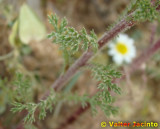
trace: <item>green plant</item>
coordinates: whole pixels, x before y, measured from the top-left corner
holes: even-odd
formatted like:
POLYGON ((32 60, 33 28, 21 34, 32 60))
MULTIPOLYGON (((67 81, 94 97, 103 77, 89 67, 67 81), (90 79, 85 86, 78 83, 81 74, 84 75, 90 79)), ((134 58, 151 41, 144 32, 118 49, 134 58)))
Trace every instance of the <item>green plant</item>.
MULTIPOLYGON (((83 107, 85 107, 89 104, 93 112, 97 112, 96 107, 98 106, 104 111, 106 115, 114 114, 117 112, 117 108, 112 106, 114 99, 110 92, 112 90, 116 93, 120 94, 120 88, 116 84, 111 81, 116 78, 120 78, 121 74, 108 66, 99 65, 95 64, 88 64, 88 62, 94 55, 97 50, 101 50, 109 41, 117 36, 120 32, 125 31, 137 23, 142 22, 147 20, 150 21, 160 19, 158 9, 160 2, 158 1, 155 3, 151 3, 151 0, 144 0, 140 1, 131 2, 131 4, 125 13, 124 17, 120 18, 119 22, 115 26, 111 27, 107 33, 105 34, 97 41, 97 37, 93 31, 89 36, 84 28, 78 33, 73 27, 67 27, 67 23, 66 19, 62 19, 60 23, 56 15, 49 16, 49 21, 54 26, 54 30, 48 37, 53 39, 53 43, 56 43, 60 45, 60 49, 64 52, 65 58, 69 58, 73 54, 81 48, 81 49, 85 50, 84 54, 66 71, 56 80, 52 86, 51 92, 47 92, 47 97, 41 100, 37 103, 25 101, 22 93, 25 88, 25 91, 30 91, 31 86, 26 83, 22 86, 18 84, 23 84, 22 78, 17 79, 15 84, 17 85, 17 90, 14 91, 18 94, 18 99, 13 103, 14 107, 12 109, 13 112, 19 112, 25 109, 28 111, 28 115, 25 117, 25 121, 31 123, 35 121, 35 114, 37 110, 39 113, 39 119, 43 119, 46 115, 46 111, 48 110, 52 111, 54 105, 56 105, 60 100, 69 101, 81 102, 83 107), (89 97, 89 95, 85 95, 81 96, 72 93, 68 95, 63 92, 56 92, 61 90, 66 84, 80 68, 84 68, 85 66, 93 72, 93 77, 97 79, 100 83, 98 86, 98 90, 93 96, 89 97), (22 92, 16 92, 20 90, 22 92)), ((159 49, 159 44, 158 47, 159 49)))
POLYGON ((76 94, 71 93, 69 94, 64 92, 60 93, 55 92, 52 88, 50 94, 45 100, 42 100, 38 103, 31 102, 27 101, 25 95, 24 91, 25 92, 32 90, 32 88, 28 80, 24 80, 24 78, 22 74, 17 73, 17 77, 14 82, 17 86, 18 87, 14 90, 17 95, 14 95, 17 97, 15 102, 13 103, 14 107, 10 110, 13 112, 20 112, 23 110, 27 110, 29 114, 25 117, 24 121, 27 122, 31 122, 29 123, 35 122, 35 112, 39 110, 39 115, 38 115, 40 120, 45 118, 46 116, 46 112, 47 110, 52 111, 54 106, 55 105, 60 101, 72 101, 76 103, 81 101, 83 107, 85 108, 89 103, 91 107, 93 112, 94 113, 98 112, 97 111, 96 107, 100 107, 104 112, 107 116, 113 114, 115 115, 118 111, 117 112, 117 107, 113 107, 111 104, 115 101, 108 90, 109 88, 112 92, 112 89, 115 93, 119 94, 121 93, 120 89, 116 84, 112 83, 112 79, 114 78, 118 78, 122 75, 118 72, 117 72, 109 66, 108 67, 101 65, 97 65, 95 64, 90 67, 87 67, 87 69, 91 69, 92 72, 93 70, 93 75, 92 75, 96 80, 101 82, 98 86, 99 91, 94 95, 90 98, 89 95, 85 94, 82 96, 80 96, 76 94))

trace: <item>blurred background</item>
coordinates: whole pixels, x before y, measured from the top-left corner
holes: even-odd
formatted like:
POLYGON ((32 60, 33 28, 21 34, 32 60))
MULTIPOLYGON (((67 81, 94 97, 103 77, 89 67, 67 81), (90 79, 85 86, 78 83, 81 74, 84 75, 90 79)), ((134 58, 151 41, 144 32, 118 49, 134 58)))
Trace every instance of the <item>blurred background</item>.
MULTIPOLYGON (((81 104, 66 103, 60 102, 60 107, 55 107, 57 110, 52 113, 48 113, 47 117, 42 121, 38 121, 36 125, 32 126, 28 125, 24 127, 20 127, 19 124, 22 120, 22 114, 19 113, 15 115, 10 112, 11 105, 9 104, 11 100, 8 93, 7 87, 15 74, 18 71, 30 76, 34 85, 34 101, 37 101, 40 96, 45 92, 56 79, 60 75, 63 68, 63 57, 58 45, 53 44, 51 40, 47 39, 47 35, 52 31, 52 27, 48 21, 47 15, 56 13, 61 18, 65 17, 69 20, 69 25, 79 30, 85 27, 88 32, 93 29, 100 38, 106 31, 110 24, 114 23, 127 6, 129 4, 129 0, 0 0, 0 77, 3 81, 5 78, 8 80, 5 84, 5 88, 0 88, 0 129, 19 129, 24 128, 29 129, 33 128, 44 129, 55 129, 69 117, 81 104)), ((128 73, 129 65, 118 67, 128 77, 120 82, 120 86, 123 92, 121 96, 117 96, 116 106, 119 106, 119 114, 116 116, 112 116, 108 119, 101 110, 96 116, 92 116, 90 110, 88 110, 80 116, 78 118, 73 124, 68 125, 65 129, 96 129, 101 128, 99 124, 103 121, 124 121, 128 122, 139 121, 153 121, 160 122, 160 91, 160 50, 147 61, 143 63, 139 68, 131 74, 128 73)), ((134 39, 137 52, 137 57, 151 45, 157 41, 160 34, 160 24, 155 21, 151 23, 147 22, 135 26, 126 32, 129 36, 134 39)), ((82 94, 86 91, 91 94, 96 88, 96 83, 89 75, 92 73, 83 71, 74 78, 71 91, 82 94)), ((107 47, 96 55, 92 62, 107 64, 113 63, 107 52, 107 47)), ((74 62, 83 52, 78 52, 73 58, 71 62, 74 62)))

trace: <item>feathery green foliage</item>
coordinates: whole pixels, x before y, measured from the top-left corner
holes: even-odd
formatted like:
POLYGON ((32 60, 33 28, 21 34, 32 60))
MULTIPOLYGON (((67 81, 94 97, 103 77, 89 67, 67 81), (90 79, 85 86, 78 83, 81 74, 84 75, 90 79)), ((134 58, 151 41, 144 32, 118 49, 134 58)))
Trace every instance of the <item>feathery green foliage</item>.
POLYGON ((116 22, 111 25, 107 28, 107 31, 111 30, 118 22, 125 18, 130 21, 131 20, 137 21, 140 22, 148 21, 159 20, 160 22, 160 13, 156 10, 159 5, 160 5, 160 1, 158 0, 157 0, 155 4, 151 4, 151 1, 153 0, 130 0, 130 3, 123 12, 117 20, 116 22), (131 14, 133 15, 130 15, 131 14))
POLYGON ((49 96, 46 100, 42 100, 37 104, 36 104, 33 102, 28 103, 16 102, 16 100, 13 104, 14 107, 10 110, 15 113, 16 112, 21 112, 23 110, 27 110, 28 112, 27 116, 24 119, 25 122, 27 122, 31 123, 35 121, 35 113, 37 110, 38 108, 39 110, 39 119, 44 119, 44 118, 46 115, 46 110, 48 110, 52 111, 52 107, 53 109, 52 105, 54 104, 55 100, 57 100, 54 92, 53 91, 52 89, 49 96))
MULTIPOLYGON (((92 71, 93 78, 99 82, 98 87, 98 91, 94 95, 90 97, 89 95, 85 94, 82 96, 72 93, 56 92, 52 89, 49 95, 46 99, 41 101, 37 103, 32 102, 26 99, 24 95, 29 93, 33 88, 29 82, 29 80, 25 80, 21 74, 18 74, 15 82, 14 83, 17 87, 15 91, 16 100, 13 104, 12 112, 19 112, 27 109, 28 113, 24 120, 31 123, 35 121, 35 112, 38 112, 38 117, 40 120, 45 118, 48 110, 52 111, 54 107, 59 101, 64 101, 62 102, 69 101, 76 102, 81 102, 83 107, 87 106, 89 103, 94 114, 97 112, 97 107, 101 108, 107 116, 118 113, 117 107, 112 106, 112 104, 115 100, 111 93, 113 90, 117 94, 121 94, 121 89, 113 82, 115 78, 120 78, 121 74, 115 70, 110 66, 105 66, 97 64, 93 64, 86 67, 92 71)), ((98 48, 97 37, 92 30, 89 36, 84 28, 80 32, 76 31, 73 27, 67 27, 67 20, 64 18, 60 21, 56 15, 50 15, 49 18, 49 22, 53 25, 54 29, 52 33, 47 36, 53 39, 53 43, 59 44, 61 49, 67 54, 64 55, 71 55, 78 51, 80 49, 86 50, 91 49, 95 52, 98 48)), ((138 21, 144 21, 148 20, 151 21, 155 19, 159 19, 159 13, 156 9, 157 7, 150 4, 151 0, 136 0, 134 3, 134 0, 124 14, 128 14, 128 12, 132 12, 133 20, 138 21)), ((160 4, 158 2, 156 5, 160 4)), ((66 58, 68 61, 68 56, 66 58)))
POLYGON ((93 67, 90 67, 93 74, 92 74, 95 80, 96 79, 98 81, 100 81, 100 83, 98 87, 100 89, 106 91, 108 91, 108 89, 113 90, 115 93, 120 94, 120 92, 121 92, 119 87, 116 86, 116 84, 112 83, 113 78, 119 78, 121 77, 121 73, 114 70, 111 66, 110 64, 110 66, 106 66, 99 64, 94 64, 93 67))
POLYGON ((99 106, 104 112, 107 116, 112 115, 110 114, 115 114, 117 112, 117 108, 110 105, 111 104, 114 102, 114 98, 111 96, 110 92, 113 91, 118 94, 121 94, 121 89, 114 83, 112 83, 113 79, 115 78, 119 78, 121 77, 121 73, 116 71, 110 66, 106 66, 99 64, 95 64, 90 67, 88 67, 92 72, 92 74, 93 78, 97 80, 99 82, 98 87, 99 91, 91 98, 90 103, 93 111, 96 111, 95 106, 99 106))
MULTIPOLYGON (((45 118, 47 110, 52 111, 54 107, 53 105, 55 105, 60 101, 67 102, 69 101, 77 103, 81 103, 83 107, 87 106, 87 102, 91 106, 93 113, 97 112, 97 111, 96 107, 100 107, 104 112, 107 116, 113 114, 117 113, 117 108, 112 106, 113 100, 114 100, 111 95, 109 91, 109 89, 114 91, 116 93, 120 94, 120 89, 116 84, 112 83, 113 78, 118 78, 122 75, 120 73, 111 68, 111 66, 106 66, 94 64, 92 67, 88 67, 93 73, 93 77, 99 81, 101 82, 98 86, 99 91, 93 96, 89 98, 89 95, 85 94, 82 96, 76 95, 78 94, 69 93, 69 94, 64 92, 60 93, 55 92, 52 88, 50 91, 51 91, 49 96, 44 100, 42 100, 38 103, 37 104, 33 102, 27 102, 25 99, 24 94, 19 94, 18 95, 20 101, 15 101, 13 104, 14 107, 10 110, 13 112, 20 112, 23 110, 27 110, 28 112, 27 116, 24 119, 25 122, 27 122, 31 123, 35 121, 35 112, 39 110, 39 119, 41 120, 45 118)), ((19 93, 19 91, 23 91, 20 93, 23 93, 24 89, 27 91, 33 87, 29 86, 28 85, 28 80, 23 80, 23 76, 21 74, 17 74, 17 79, 15 83, 13 83, 17 85, 17 90, 16 88, 15 93, 19 93)))
POLYGON ((140 22, 145 21, 152 21, 158 19, 156 20, 160 20, 160 13, 155 9, 160 5, 160 1, 155 1, 157 2, 153 5, 151 4, 151 0, 139 0, 137 3, 137 8, 135 14, 134 12, 134 16, 133 16, 135 21, 142 21, 140 22))
POLYGON ((32 93, 33 89, 30 87, 32 87, 31 80, 30 82, 29 78, 24 79, 24 75, 20 73, 16 73, 16 77, 13 82, 13 84, 16 88, 15 89, 14 96, 15 94, 15 99, 22 102, 25 101, 23 102, 28 102, 32 100, 32 93), (26 96, 27 94, 27 98, 26 96))
POLYGON ((97 48, 98 50, 97 37, 93 30, 92 32, 91 30, 90 35, 88 35, 84 27, 80 32, 79 32, 74 29, 76 28, 71 27, 67 27, 68 22, 67 21, 64 17, 61 21, 60 23, 58 16, 57 18, 57 15, 52 15, 47 18, 49 18, 49 22, 53 25, 54 29, 54 30, 50 35, 49 33, 48 38, 53 38, 53 43, 61 44, 60 45, 60 49, 69 51, 68 52, 68 53, 73 54, 78 51, 80 47, 84 50, 88 50, 88 48, 92 46, 92 47, 96 52, 97 48))

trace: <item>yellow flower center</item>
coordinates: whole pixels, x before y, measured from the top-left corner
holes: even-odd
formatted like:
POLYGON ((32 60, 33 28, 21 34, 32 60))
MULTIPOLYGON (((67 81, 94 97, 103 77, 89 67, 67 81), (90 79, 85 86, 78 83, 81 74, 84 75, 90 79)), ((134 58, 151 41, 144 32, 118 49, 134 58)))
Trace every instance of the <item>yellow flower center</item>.
POLYGON ((123 55, 127 53, 128 50, 126 45, 122 43, 121 44, 120 42, 116 44, 116 47, 117 51, 123 55))

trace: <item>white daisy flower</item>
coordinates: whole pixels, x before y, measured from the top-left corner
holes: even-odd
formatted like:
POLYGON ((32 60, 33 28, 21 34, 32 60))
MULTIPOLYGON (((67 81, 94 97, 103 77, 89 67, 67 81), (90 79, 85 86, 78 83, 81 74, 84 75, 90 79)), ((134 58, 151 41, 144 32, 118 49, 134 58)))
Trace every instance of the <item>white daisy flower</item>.
POLYGON ((113 57, 113 61, 117 64, 120 65, 125 62, 126 63, 131 63, 132 59, 136 56, 136 50, 134 44, 134 40, 128 37, 128 35, 124 34, 120 34, 118 38, 113 42, 112 41, 109 45, 109 49, 108 54, 112 56, 113 57))

